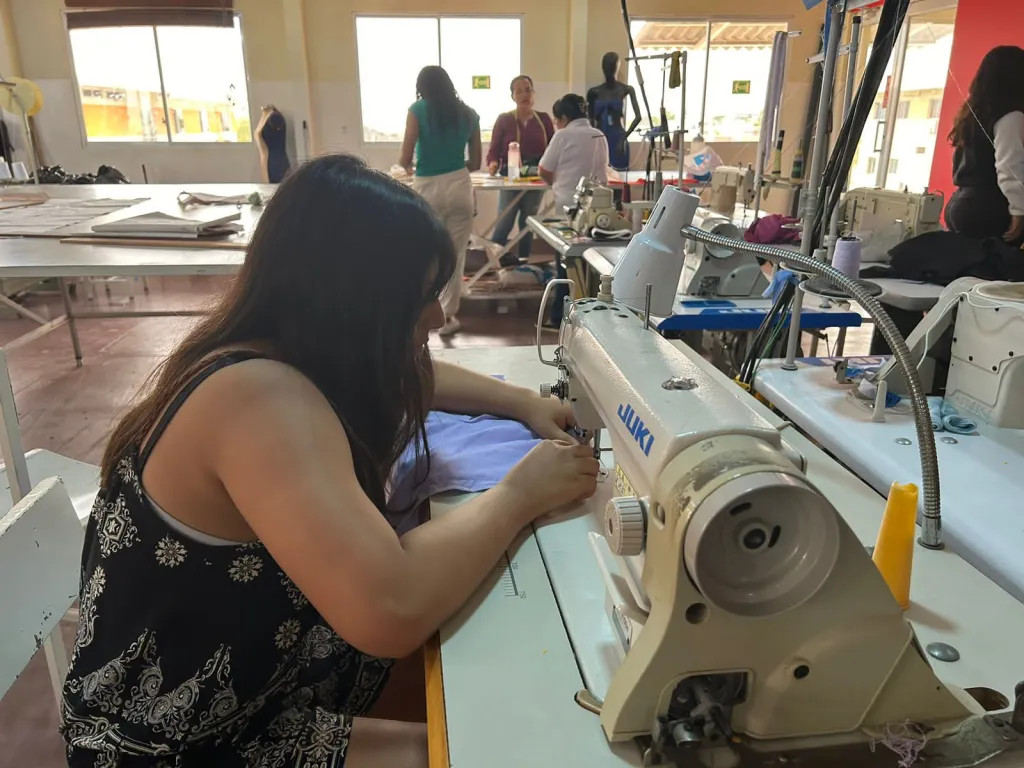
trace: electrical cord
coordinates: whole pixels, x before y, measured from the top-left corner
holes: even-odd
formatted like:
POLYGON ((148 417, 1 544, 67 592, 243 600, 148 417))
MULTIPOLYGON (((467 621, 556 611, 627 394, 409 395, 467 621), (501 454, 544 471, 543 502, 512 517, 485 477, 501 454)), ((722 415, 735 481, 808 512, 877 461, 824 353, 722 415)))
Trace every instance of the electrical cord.
POLYGON ((910 0, 885 0, 879 20, 877 33, 860 84, 824 171, 820 188, 824 193, 819 195, 818 202, 809 232, 805 231, 805 236, 812 236, 814 244, 820 242, 825 222, 830 221, 841 196, 843 187, 842 180, 848 177, 858 145, 894 47, 899 32, 905 22, 910 0))

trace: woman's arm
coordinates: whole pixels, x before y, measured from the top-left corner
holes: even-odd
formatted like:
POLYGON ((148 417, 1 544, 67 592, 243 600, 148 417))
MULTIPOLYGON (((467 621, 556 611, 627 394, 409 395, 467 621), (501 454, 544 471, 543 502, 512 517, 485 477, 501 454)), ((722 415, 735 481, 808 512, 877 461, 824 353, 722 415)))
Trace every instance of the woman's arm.
POLYGON ((634 131, 641 121, 641 114, 639 105, 635 90, 632 86, 627 86, 627 95, 629 99, 633 117, 632 121, 626 130, 624 140, 625 142, 628 138, 634 131))
POLYGON ((434 361, 434 373, 435 389, 432 407, 438 410, 471 415, 487 414, 505 417, 521 421, 531 427, 541 437, 564 440, 571 439, 564 431, 575 424, 571 408, 554 399, 543 399, 537 392, 477 373, 461 366, 434 361))
POLYGON ((500 168, 505 150, 505 122, 503 119, 504 115, 499 115, 493 126, 491 139, 487 156, 488 169, 491 175, 496 175, 500 168))
POLYGON ((539 173, 544 182, 550 186, 554 183, 560 156, 560 148, 562 141, 562 134, 556 133, 545 150, 539 162, 539 173))
MULTIPOLYGON (((471 596, 522 527, 541 514, 594 493, 598 467, 586 448, 544 441, 495 488, 399 538, 360 487, 355 475, 350 445, 343 428, 325 398, 299 373, 273 361, 255 361, 220 372, 205 383, 206 433, 213 438, 202 448, 212 470, 245 520, 275 561, 343 639, 367 654, 397 658, 411 653, 471 596)), ((263 571, 258 578, 272 579, 274 574, 263 571)))
POLYGON ((475 172, 479 170, 481 166, 482 154, 482 144, 479 123, 478 120, 475 124, 470 136, 468 146, 468 154, 467 169, 471 172, 475 172))
POLYGON ((993 140, 995 147, 995 160, 999 187, 1009 202, 1009 210, 1012 220, 1011 227, 1005 236, 1008 241, 1016 241, 1024 232, 1024 113, 1012 112, 1003 117, 995 123, 993 140))
POLYGON ((415 148, 419 135, 419 125, 418 120, 414 113, 410 110, 407 114, 407 121, 399 159, 399 164, 405 169, 407 173, 412 174, 413 170, 413 157, 415 148))

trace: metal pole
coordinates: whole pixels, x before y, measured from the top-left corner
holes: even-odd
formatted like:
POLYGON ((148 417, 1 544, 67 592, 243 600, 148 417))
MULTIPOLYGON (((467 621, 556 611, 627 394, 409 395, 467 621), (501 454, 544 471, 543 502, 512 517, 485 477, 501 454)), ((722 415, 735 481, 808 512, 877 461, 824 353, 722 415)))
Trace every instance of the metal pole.
POLYGON ((685 117, 686 113, 687 75, 687 53, 685 50, 680 52, 681 80, 681 106, 679 120, 680 125, 679 144, 677 151, 677 186, 682 189, 683 170, 685 153, 685 117))
MULTIPOLYGON (((862 19, 859 15, 852 18, 851 37, 847 57, 846 85, 844 94, 842 118, 844 124, 851 109, 853 94, 855 87, 857 57, 859 46, 862 19)), ((829 233, 826 240, 827 248, 827 261, 831 263, 836 243, 839 233, 839 213, 840 207, 836 206, 833 210, 829 233)), ((843 179, 842 188, 845 193, 848 186, 848 175, 843 179)))
MULTIPOLYGON (((807 223, 808 214, 815 212, 828 146, 827 125, 830 110, 835 68, 842 31, 844 15, 838 5, 830 7, 831 20, 828 26, 828 37, 822 73, 822 80, 814 133, 812 159, 805 187, 804 226, 801 248, 803 254, 809 257, 817 250, 807 223)), ((786 358, 781 367, 785 370, 796 370, 795 359, 801 333, 800 322, 804 292, 798 286, 793 299, 786 358)))
POLYGON ((893 70, 891 77, 891 83, 883 140, 876 171, 876 187, 885 189, 886 185, 897 116, 899 107, 900 89, 909 37, 909 22, 905 19, 896 41, 893 70))
POLYGON ((706 25, 706 39, 705 66, 703 76, 702 98, 701 105, 699 127, 699 136, 703 141, 704 135, 707 95, 708 77, 710 58, 711 37, 712 23, 709 19, 706 25))

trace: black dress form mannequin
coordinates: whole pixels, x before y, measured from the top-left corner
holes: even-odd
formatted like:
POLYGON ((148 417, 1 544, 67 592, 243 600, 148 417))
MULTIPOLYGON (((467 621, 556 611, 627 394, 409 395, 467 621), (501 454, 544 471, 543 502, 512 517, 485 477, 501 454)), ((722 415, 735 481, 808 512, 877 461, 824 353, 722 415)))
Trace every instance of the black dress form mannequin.
POLYGON ((260 151, 261 169, 264 182, 269 183, 278 183, 283 179, 290 167, 286 149, 286 125, 284 117, 272 104, 263 108, 263 114, 257 128, 256 133, 260 151))
POLYGON ((641 121, 638 101, 634 88, 617 80, 620 62, 619 55, 610 51, 602 57, 602 68, 605 78, 605 82, 589 89, 587 95, 589 115, 592 125, 600 129, 607 139, 610 165, 617 170, 626 170, 629 166, 629 150, 627 139, 641 121), (625 100, 629 98, 633 119, 628 128, 624 127, 625 100))

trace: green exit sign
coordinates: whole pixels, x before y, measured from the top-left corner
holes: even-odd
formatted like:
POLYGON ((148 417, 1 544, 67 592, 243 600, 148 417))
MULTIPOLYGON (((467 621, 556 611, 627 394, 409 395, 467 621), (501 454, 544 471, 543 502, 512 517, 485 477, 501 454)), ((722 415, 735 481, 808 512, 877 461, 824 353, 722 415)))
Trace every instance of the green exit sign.
POLYGON ((751 94, 751 80, 734 80, 732 83, 732 94, 751 94))
POLYGON ((491 80, 490 76, 477 75, 472 77, 472 88, 485 90, 491 88, 491 80))

